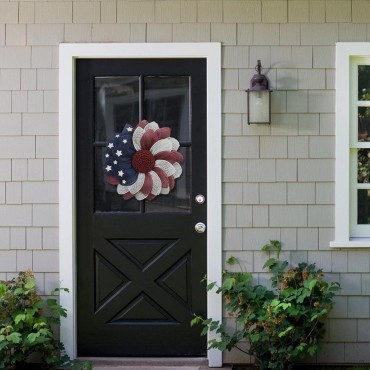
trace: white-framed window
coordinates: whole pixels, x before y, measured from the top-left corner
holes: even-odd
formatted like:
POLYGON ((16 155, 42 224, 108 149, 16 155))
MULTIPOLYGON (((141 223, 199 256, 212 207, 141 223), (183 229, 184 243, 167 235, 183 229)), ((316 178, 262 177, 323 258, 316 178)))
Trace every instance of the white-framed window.
POLYGON ((335 240, 331 242, 331 247, 353 247, 357 248, 364 247, 370 248, 370 43, 337 43, 336 48, 336 135, 335 198, 336 202, 335 211, 335 240))

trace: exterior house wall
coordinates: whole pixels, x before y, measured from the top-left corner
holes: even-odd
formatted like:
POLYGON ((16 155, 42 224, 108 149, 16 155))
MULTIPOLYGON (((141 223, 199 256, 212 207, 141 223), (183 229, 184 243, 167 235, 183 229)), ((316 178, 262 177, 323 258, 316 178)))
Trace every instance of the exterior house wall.
MULTIPOLYGON (((326 343, 317 356, 318 362, 370 362, 370 250, 330 250, 329 241, 334 240, 335 46, 336 41, 370 41, 370 1, 362 0, 159 0, 41 1, 0 1, 0 279, 11 279, 17 272, 29 268, 35 271, 39 289, 47 294, 58 282, 58 43, 66 42, 222 42, 223 200, 223 246, 225 259, 231 255, 238 257, 249 271, 254 271, 261 282, 267 281, 262 267, 265 257, 259 249, 270 239, 277 239, 283 242, 284 255, 293 262, 314 262, 325 271, 327 278, 340 282, 342 287, 327 326, 326 343), (261 62, 272 86, 272 125, 247 125, 246 92, 258 58, 261 62)), ((225 361, 245 361, 238 352, 225 353, 225 361)))

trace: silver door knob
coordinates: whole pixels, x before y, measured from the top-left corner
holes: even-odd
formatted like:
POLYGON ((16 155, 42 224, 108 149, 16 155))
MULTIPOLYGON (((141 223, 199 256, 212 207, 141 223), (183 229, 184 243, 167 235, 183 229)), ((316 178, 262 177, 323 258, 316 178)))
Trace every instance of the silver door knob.
POLYGON ((195 226, 195 228, 196 232, 200 233, 204 233, 206 229, 206 225, 204 223, 200 222, 198 222, 195 226))
POLYGON ((195 196, 195 199, 197 203, 202 204, 205 202, 205 196, 201 194, 199 194, 195 196))

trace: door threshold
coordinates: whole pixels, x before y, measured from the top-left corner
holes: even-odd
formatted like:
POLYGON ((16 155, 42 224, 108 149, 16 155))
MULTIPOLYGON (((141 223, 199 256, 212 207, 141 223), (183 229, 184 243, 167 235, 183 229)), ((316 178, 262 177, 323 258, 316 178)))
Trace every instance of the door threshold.
MULTIPOLYGON (((93 369, 100 370, 178 370, 201 370, 210 369, 208 366, 208 359, 205 357, 191 358, 185 357, 187 358, 154 358, 114 357, 105 358, 97 357, 79 357, 78 360, 91 362, 93 366, 93 369)), ((221 368, 230 370, 232 366, 225 366, 221 368)))
POLYGON ((149 364, 155 366, 165 365, 166 366, 184 366, 182 365, 203 366, 208 365, 208 359, 205 357, 190 358, 188 357, 174 357, 176 358, 168 357, 162 357, 160 358, 156 357, 150 358, 152 357, 79 357, 78 360, 89 361, 97 365, 105 364, 110 365, 145 365, 149 364))

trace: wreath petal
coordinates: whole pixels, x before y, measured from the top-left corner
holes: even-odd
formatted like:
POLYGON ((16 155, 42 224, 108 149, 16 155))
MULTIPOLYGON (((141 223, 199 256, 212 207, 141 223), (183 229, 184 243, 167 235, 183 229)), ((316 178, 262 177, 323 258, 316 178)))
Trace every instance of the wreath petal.
POLYGON ((158 159, 165 160, 171 163, 172 164, 176 163, 174 162, 182 163, 183 159, 183 157, 181 153, 174 151, 163 151, 165 152, 160 152, 155 155, 155 159, 157 160, 158 159))
POLYGON ((168 188, 169 184, 168 176, 166 174, 161 168, 157 167, 155 167, 154 169, 154 173, 155 171, 159 177, 161 181, 161 194, 163 188, 168 188))
POLYGON ((176 173, 176 169, 175 168, 172 164, 167 161, 161 160, 156 160, 155 163, 155 167, 160 168, 163 170, 168 177, 173 175, 176 173))
POLYGON ((173 176, 175 179, 181 176, 182 172, 182 168, 180 164, 176 162, 173 165, 174 169, 175 167, 175 172, 173 176))
POLYGON ((152 146, 150 150, 153 155, 155 155, 160 152, 169 151, 173 150, 172 149, 172 143, 170 138, 166 138, 158 141, 152 146))
POLYGON ((127 186, 124 186, 120 184, 118 184, 117 187, 117 193, 121 195, 125 194, 129 192, 129 190, 127 186))
POLYGON ((178 151, 177 150, 179 149, 180 145, 179 141, 172 137, 170 137, 170 139, 172 142, 172 150, 178 151))
POLYGON ((136 150, 139 151, 141 148, 141 139, 145 131, 144 130, 142 127, 137 127, 134 132, 133 135, 133 144, 136 150))
POLYGON ((158 137, 157 136, 153 130, 148 130, 146 131, 145 131, 141 138, 140 143, 141 149, 144 150, 150 150, 153 144, 154 144, 158 141, 158 137))
POLYGON ((145 179, 145 174, 139 172, 137 180, 134 184, 128 186, 130 193, 135 194, 140 191, 144 183, 145 179))
POLYGON ((158 124, 154 121, 153 121, 149 123, 145 126, 144 130, 146 131, 150 129, 151 130, 155 131, 159 129, 159 128, 158 124))
POLYGON ((159 195, 161 190, 161 180, 157 173, 155 171, 151 171, 149 172, 152 177, 153 185, 152 184, 151 194, 153 194, 155 196, 159 195))
POLYGON ((171 133, 171 129, 168 127, 162 127, 164 128, 160 128, 157 130, 155 132, 159 139, 162 139, 170 137, 171 133))
POLYGON ((170 176, 169 179, 169 187, 171 191, 173 189, 175 185, 175 181, 174 176, 170 176))

